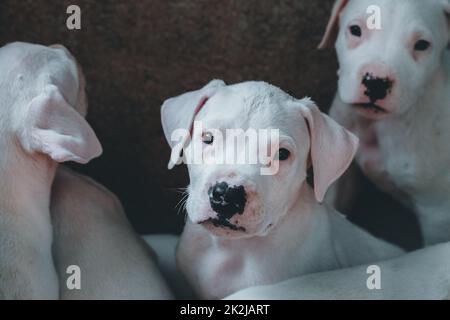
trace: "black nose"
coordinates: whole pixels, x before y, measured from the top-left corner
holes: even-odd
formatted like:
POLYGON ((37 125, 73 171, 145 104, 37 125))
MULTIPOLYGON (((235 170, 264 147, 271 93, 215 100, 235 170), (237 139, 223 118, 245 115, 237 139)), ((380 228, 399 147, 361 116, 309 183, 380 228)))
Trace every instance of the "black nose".
POLYGON ((363 78, 362 83, 366 88, 365 95, 369 97, 372 103, 374 103, 378 100, 382 100, 386 98, 392 87, 393 83, 389 78, 383 78, 375 77, 371 74, 367 73, 363 78))
POLYGON ((225 182, 220 182, 211 187, 208 191, 210 202, 211 207, 214 211, 218 213, 219 220, 228 220, 236 214, 241 214, 244 212, 246 201, 246 195, 245 190, 243 186, 235 186, 231 187, 225 182))

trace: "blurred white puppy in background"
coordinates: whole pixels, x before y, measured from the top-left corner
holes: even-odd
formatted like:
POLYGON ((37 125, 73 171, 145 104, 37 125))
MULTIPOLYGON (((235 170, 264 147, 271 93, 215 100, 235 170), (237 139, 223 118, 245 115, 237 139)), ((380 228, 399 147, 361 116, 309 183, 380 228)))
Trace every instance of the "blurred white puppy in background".
POLYGON ((76 109, 83 109, 84 93, 75 61, 63 47, 48 47, 23 43, 12 43, 0 49, 0 90, 1 94, 0 117, 0 174, 1 178, 0 195, 0 298, 9 299, 55 299, 59 298, 58 280, 51 253, 52 231, 50 212, 50 192, 58 162, 73 161, 85 163, 101 154, 102 148, 94 132, 82 116, 76 109))
POLYGON ((105 299, 114 298, 159 299, 170 298, 171 294, 157 269, 151 252, 129 225, 119 202, 111 193, 92 181, 62 168, 57 169, 57 162, 73 161, 85 163, 101 154, 102 148, 94 132, 84 119, 87 109, 83 74, 74 57, 63 47, 59 45, 48 47, 24 43, 12 43, 0 49, 0 91, 2 96, 0 110, 0 144, 2 152, 0 159, 0 174, 2 182, 0 188, 0 299, 56 299, 60 298, 105 299), (66 281, 71 274, 66 273, 68 266, 80 267, 81 290, 69 290, 66 281), (52 222, 54 226, 55 237, 52 236, 52 222), (52 258, 52 241, 54 258, 57 269, 52 258))
MULTIPOLYGON (((201 153, 205 163, 188 163, 190 179, 187 203, 188 220, 178 246, 177 258, 179 267, 201 298, 222 298, 241 289, 257 285, 274 283, 304 274, 347 267, 398 256, 402 253, 400 249, 373 237, 349 222, 329 206, 320 204, 328 188, 346 169, 352 160, 357 148, 357 139, 318 109, 310 99, 297 100, 275 87, 263 82, 249 82, 227 86, 221 81, 213 81, 202 89, 167 100, 162 107, 162 122, 166 137, 172 147, 171 168, 182 156, 182 149, 186 157, 197 151, 201 153), (279 145, 268 162, 257 164, 225 164, 215 163, 220 154, 214 146, 219 143, 219 134, 234 128, 256 130, 271 128, 280 129, 279 142, 271 141, 256 146, 247 141, 237 147, 238 152, 258 153, 263 148, 279 145), (193 137, 181 137, 182 145, 172 142, 172 134, 178 129, 185 129, 187 134, 191 131, 193 137), (261 168, 271 166, 276 160, 278 169, 271 175, 261 175, 261 168), (307 170, 311 165, 314 170, 314 189, 306 182, 307 170), (193 125, 194 120, 202 123, 203 131, 193 125), (200 142, 201 149, 193 150, 196 142, 200 142)), ((224 142, 226 150, 230 145, 224 142)))
POLYGON ((329 24, 320 48, 332 46, 337 36, 336 47, 339 63, 339 76, 338 91, 330 113, 332 117, 360 138, 360 148, 356 156, 356 161, 364 173, 382 190, 393 195, 417 213, 426 246, 450 240, 450 146, 448 142, 450 138, 450 53, 447 49, 450 38, 450 2, 446 0, 357 0, 338 0, 335 4, 329 24), (367 23, 369 16, 367 9, 372 5, 380 8, 381 29, 369 29, 367 23))

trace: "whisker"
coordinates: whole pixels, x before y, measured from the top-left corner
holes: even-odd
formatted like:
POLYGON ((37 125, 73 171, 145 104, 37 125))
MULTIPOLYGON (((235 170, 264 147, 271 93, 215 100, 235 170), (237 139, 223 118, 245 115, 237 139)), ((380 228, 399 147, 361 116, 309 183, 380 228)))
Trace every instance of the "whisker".
POLYGON ((177 212, 177 215, 179 215, 184 212, 185 212, 186 205, 187 201, 187 199, 184 199, 181 206, 179 208, 177 212))
POLYGON ((175 209, 187 199, 188 195, 188 193, 185 193, 181 198, 177 204, 176 203, 175 209))
POLYGON ((180 193, 182 194, 188 191, 186 190, 189 188, 185 187, 180 187, 178 188, 174 187, 176 188, 166 188, 166 190, 173 192, 180 193))
POLYGON ((185 192, 181 199, 180 200, 175 208, 177 208, 177 215, 178 215, 184 211, 186 207, 189 194, 188 192, 185 192))

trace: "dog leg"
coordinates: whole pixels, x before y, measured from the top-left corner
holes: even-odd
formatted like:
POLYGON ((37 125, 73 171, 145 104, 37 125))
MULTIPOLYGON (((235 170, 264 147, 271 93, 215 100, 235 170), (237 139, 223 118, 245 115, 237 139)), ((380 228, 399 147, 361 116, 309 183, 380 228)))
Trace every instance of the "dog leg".
POLYGON ((61 285, 61 299, 166 299, 171 298, 172 294, 161 276, 154 260, 154 254, 144 242, 134 231, 127 220, 119 200, 106 189, 89 179, 74 173, 64 168, 60 168, 57 173, 53 187, 51 209, 55 235, 54 246, 54 254, 61 285), (81 289, 70 290, 66 284, 69 276, 66 272, 68 267, 73 265, 80 267, 81 289))
POLYGON ((156 253, 158 265, 165 279, 168 283, 174 294, 177 299, 193 299, 197 297, 183 275, 178 269, 176 259, 176 251, 179 240, 179 236, 169 235, 148 235, 143 237, 144 241, 152 247, 156 253))

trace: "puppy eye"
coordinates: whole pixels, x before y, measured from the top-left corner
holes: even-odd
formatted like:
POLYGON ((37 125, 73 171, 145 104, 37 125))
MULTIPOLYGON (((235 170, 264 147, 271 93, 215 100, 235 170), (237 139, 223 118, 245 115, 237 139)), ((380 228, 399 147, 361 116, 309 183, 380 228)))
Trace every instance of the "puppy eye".
POLYGON ((208 144, 206 145, 211 145, 213 143, 214 139, 214 137, 212 133, 210 132, 205 132, 204 134, 203 132, 202 139, 203 143, 208 144))
POLYGON ((278 154, 278 158, 280 161, 284 161, 288 159, 289 158, 291 153, 290 152, 290 151, 284 148, 280 148, 282 149, 279 149, 278 154))
POLYGON ((414 50, 419 51, 426 51, 431 45, 431 43, 425 40, 420 40, 415 43, 414 50))
POLYGON ((353 25, 349 27, 350 31, 350 32, 353 36, 360 37, 362 36, 362 30, 360 26, 356 25, 353 25))

